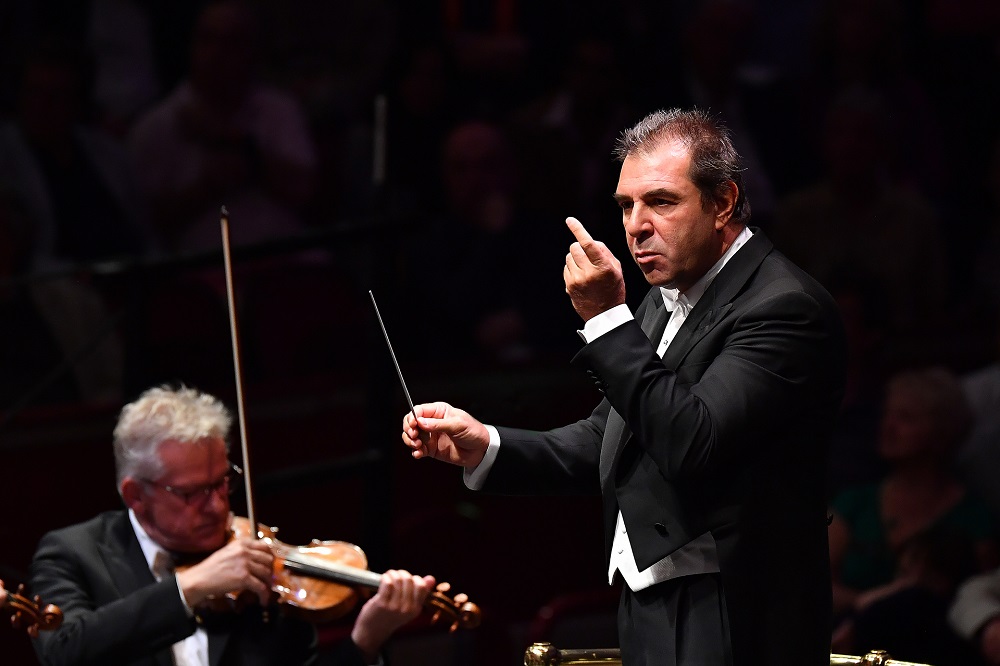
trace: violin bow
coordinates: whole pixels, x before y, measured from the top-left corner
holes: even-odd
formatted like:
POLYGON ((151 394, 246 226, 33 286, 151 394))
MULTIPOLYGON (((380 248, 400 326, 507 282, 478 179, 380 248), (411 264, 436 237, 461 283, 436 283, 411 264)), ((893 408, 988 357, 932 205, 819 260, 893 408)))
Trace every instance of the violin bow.
POLYGON ((228 307, 235 378, 236 396, 240 434, 241 451, 243 460, 243 473, 247 507, 247 515, 251 529, 258 539, 260 535, 255 517, 252 486, 243 390, 242 371, 234 292, 230 237, 229 213, 227 207, 222 205, 220 219, 228 307))

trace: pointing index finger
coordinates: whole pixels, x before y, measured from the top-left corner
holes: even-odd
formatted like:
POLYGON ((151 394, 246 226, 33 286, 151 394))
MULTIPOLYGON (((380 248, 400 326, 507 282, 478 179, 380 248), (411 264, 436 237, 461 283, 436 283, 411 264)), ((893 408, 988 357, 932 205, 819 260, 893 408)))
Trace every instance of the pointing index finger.
POLYGON ((567 226, 582 246, 593 242, 593 239, 578 219, 574 217, 567 217, 566 222, 567 226))
POLYGON ((566 222, 567 226, 574 235, 590 261, 598 261, 600 258, 600 254, 595 247, 595 241, 579 220, 574 217, 567 217, 566 222))

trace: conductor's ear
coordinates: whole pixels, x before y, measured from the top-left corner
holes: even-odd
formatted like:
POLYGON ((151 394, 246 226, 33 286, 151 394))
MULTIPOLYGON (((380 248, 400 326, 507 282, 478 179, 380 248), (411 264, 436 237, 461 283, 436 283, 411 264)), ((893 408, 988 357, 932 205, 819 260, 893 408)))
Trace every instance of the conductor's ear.
POLYGON ((716 231, 721 231, 729 221, 734 211, 739 192, 738 187, 734 181, 726 181, 728 182, 718 188, 715 202, 716 210, 715 227, 716 231))

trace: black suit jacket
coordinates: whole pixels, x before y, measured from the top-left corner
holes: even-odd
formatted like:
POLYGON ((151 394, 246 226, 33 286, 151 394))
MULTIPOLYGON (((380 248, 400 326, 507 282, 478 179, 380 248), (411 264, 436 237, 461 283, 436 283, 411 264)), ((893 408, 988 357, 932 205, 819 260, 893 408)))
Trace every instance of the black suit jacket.
MULTIPOLYGON (((89 521, 48 533, 41 539, 31 566, 31 590, 50 603, 58 605, 64 613, 64 622, 58 631, 42 632, 33 642, 40 661, 46 665, 87 665, 172 666, 171 645, 193 634, 197 623, 186 614, 173 575, 157 583, 148 568, 126 511, 106 512, 89 521)), ((259 608, 221 618, 205 625, 209 638, 209 657, 211 666, 311 665, 317 662, 316 632, 312 625, 284 616, 274 607, 265 623, 259 608)), ((336 657, 338 664, 364 664, 360 654, 351 643, 336 657)))
POLYGON ((842 326, 834 301, 821 286, 782 256, 759 230, 728 262, 688 316, 661 361, 655 349, 667 321, 659 290, 653 288, 636 311, 636 321, 621 325, 586 346, 573 361, 595 376, 606 397, 588 419, 543 433, 499 427, 502 445, 483 489, 511 493, 602 492, 608 556, 619 509, 625 521, 638 567, 641 571, 707 531, 716 541, 736 664, 828 664, 831 596, 824 487, 827 438, 843 393, 846 350, 842 326))

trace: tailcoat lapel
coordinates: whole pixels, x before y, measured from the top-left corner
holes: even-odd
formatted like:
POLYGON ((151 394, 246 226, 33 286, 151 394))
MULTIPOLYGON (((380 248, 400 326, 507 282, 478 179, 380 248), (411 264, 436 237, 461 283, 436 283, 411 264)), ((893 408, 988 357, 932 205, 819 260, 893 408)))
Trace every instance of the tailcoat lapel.
MULTIPOLYGON (((735 254, 711 284, 683 324, 667 349, 663 361, 666 367, 676 371, 688 353, 703 336, 726 317, 733 306, 733 301, 770 251, 774 246, 759 229, 753 228, 754 234, 740 251, 735 254)), ((604 434, 599 469, 602 488, 611 482, 611 474, 631 433, 620 414, 612 408, 609 414, 604 434)), ((646 302, 641 327, 655 348, 658 344, 666 326, 668 314, 658 289, 654 287, 646 302)))

